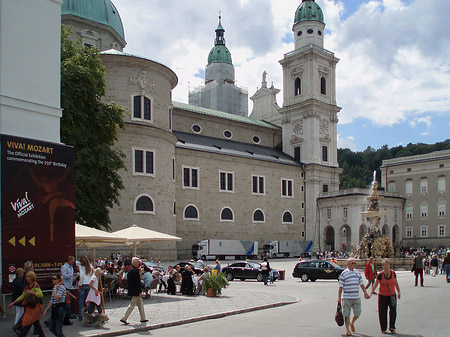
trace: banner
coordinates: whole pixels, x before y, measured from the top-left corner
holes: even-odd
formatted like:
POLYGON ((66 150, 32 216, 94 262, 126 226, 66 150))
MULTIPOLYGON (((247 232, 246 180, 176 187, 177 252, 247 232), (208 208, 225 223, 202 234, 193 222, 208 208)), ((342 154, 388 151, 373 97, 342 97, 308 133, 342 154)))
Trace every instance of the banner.
POLYGON ((38 282, 43 289, 52 289, 51 275, 60 272, 61 267, 69 255, 75 255, 75 209, 74 176, 74 151, 73 147, 36 140, 4 135, 0 135, 1 153, 1 221, 2 247, 2 293, 11 292, 11 284, 15 277, 15 268, 23 267, 24 263, 29 260, 33 262, 38 282))

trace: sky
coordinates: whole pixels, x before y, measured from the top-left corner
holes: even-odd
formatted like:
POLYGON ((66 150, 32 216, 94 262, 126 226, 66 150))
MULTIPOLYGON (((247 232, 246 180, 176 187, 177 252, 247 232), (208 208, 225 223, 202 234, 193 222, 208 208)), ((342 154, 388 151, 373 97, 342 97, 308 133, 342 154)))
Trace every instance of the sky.
MULTIPOLYGON (((316 0, 324 12, 325 24, 324 47, 340 59, 336 69, 337 103, 342 109, 339 113, 338 136, 338 147, 361 151, 370 146, 376 149, 384 145, 391 147, 411 143, 434 143, 450 138, 450 27, 447 22, 450 11, 450 0, 316 0)), ((282 59, 284 54, 294 50, 292 27, 296 9, 302 0, 186 0, 182 1, 166 0, 112 0, 119 12, 123 22, 127 44, 124 52, 148 58, 166 65, 178 75, 178 83, 173 92, 173 100, 188 103, 188 92, 202 85, 208 53, 214 45, 215 31, 218 24, 218 13, 221 12, 227 47, 231 53, 235 71, 237 85, 247 89, 250 98, 261 85, 262 73, 266 70, 268 83, 282 90, 282 68, 278 61, 282 59)), ((283 106, 282 92, 277 95, 278 105, 283 106)), ((252 110, 252 103, 249 99, 249 114, 252 110)))

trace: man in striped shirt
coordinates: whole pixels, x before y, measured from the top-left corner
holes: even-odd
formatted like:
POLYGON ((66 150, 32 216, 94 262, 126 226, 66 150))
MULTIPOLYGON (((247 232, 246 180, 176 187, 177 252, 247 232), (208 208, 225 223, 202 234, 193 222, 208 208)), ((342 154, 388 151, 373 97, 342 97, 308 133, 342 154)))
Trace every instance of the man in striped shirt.
POLYGON ((359 287, 363 290, 365 298, 368 300, 369 296, 367 292, 360 272, 354 268, 356 264, 354 259, 351 258, 347 260, 347 268, 340 274, 339 280, 338 303, 341 303, 341 297, 343 298, 343 315, 345 319, 346 333, 347 336, 351 336, 355 330, 354 323, 361 313, 361 301, 359 293, 359 287), (350 321, 350 315, 352 308, 354 316, 350 321), (342 297, 342 292, 344 293, 342 297))

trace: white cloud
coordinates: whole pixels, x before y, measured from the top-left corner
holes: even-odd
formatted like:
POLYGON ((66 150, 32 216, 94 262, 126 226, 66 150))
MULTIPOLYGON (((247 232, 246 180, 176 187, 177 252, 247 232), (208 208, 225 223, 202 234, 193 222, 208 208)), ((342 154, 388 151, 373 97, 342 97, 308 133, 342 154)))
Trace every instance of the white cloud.
MULTIPOLYGON (((324 12, 326 24, 325 48, 334 52, 340 60, 337 66, 337 104, 343 108, 340 114, 340 123, 350 123, 362 118, 378 126, 390 126, 434 113, 443 114, 450 111, 450 60, 450 37, 446 28, 450 6, 450 1, 440 1, 438 5, 432 0, 374 0, 362 2, 360 7, 348 17, 344 8, 355 0, 316 0, 324 12)), ((237 85, 248 88, 250 97, 261 84, 261 74, 265 69, 268 73, 268 82, 273 81, 276 88, 282 89, 282 69, 278 62, 286 52, 293 50, 292 26, 295 12, 301 0, 230 0, 226 1, 206 0, 165 1, 161 0, 113 0, 123 20, 127 43, 126 52, 144 56, 167 65, 179 76, 179 83, 172 94, 175 100, 187 102, 188 90, 202 84, 202 80, 194 75, 205 69, 208 53, 213 46, 218 19, 218 10, 222 11, 222 24, 226 31, 225 37, 235 65, 237 85)), ((282 92, 278 96, 278 103, 282 106, 282 92)))
POLYGON ((348 148, 352 150, 353 151, 358 151, 358 147, 353 136, 344 136, 340 134, 338 134, 337 138, 338 148, 348 148))

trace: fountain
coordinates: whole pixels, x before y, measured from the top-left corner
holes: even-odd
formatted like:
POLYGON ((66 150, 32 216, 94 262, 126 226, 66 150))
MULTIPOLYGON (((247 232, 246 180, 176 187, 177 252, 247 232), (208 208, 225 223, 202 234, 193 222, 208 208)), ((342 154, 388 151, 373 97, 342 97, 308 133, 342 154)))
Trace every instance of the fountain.
POLYGON ((374 171, 374 177, 372 185, 372 195, 366 198, 370 203, 367 211, 361 212, 361 215, 365 216, 370 225, 368 233, 363 238, 360 243, 359 254, 361 258, 376 257, 393 257, 394 253, 393 249, 388 238, 383 235, 380 228, 380 221, 382 216, 383 216, 389 213, 385 211, 380 211, 379 206, 379 200, 384 197, 378 194, 378 184, 376 180, 376 171, 374 171))

